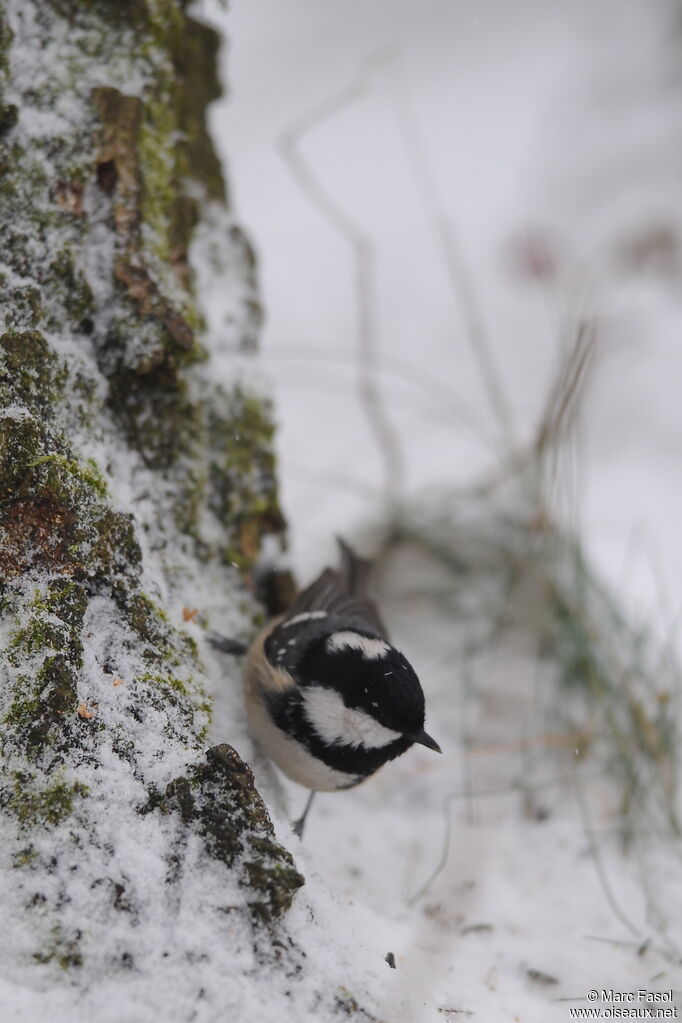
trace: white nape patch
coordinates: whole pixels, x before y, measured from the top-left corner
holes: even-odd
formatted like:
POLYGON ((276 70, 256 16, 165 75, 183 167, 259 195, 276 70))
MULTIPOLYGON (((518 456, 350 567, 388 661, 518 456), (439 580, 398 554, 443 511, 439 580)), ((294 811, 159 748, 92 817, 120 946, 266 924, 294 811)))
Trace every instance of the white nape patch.
POLYGON ((291 619, 282 623, 281 627, 284 628, 312 619, 319 619, 327 617, 328 612, 323 610, 316 611, 304 612, 295 616, 291 619))
POLYGON ((321 739, 326 743, 336 743, 352 747, 381 748, 401 737, 402 733, 386 728, 361 709, 346 707, 339 693, 331 689, 314 686, 303 691, 304 711, 310 724, 321 739))
POLYGON ((350 648, 360 650, 366 659, 379 659, 385 657, 391 647, 383 640, 365 637, 351 630, 334 633, 327 639, 327 650, 332 653, 345 648, 350 648))

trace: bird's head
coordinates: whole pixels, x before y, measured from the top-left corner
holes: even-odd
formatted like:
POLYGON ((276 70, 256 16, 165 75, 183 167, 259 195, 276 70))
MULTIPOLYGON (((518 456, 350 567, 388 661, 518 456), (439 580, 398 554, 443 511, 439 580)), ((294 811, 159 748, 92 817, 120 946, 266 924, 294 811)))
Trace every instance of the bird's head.
POLYGON ((418 677, 403 654, 380 637, 348 627, 320 636, 310 645, 305 661, 301 664, 302 676, 301 696, 305 716, 316 733, 327 743, 370 749, 378 749, 396 744, 396 753, 403 751, 416 742, 440 752, 439 746, 424 730, 425 706, 423 693, 418 677))

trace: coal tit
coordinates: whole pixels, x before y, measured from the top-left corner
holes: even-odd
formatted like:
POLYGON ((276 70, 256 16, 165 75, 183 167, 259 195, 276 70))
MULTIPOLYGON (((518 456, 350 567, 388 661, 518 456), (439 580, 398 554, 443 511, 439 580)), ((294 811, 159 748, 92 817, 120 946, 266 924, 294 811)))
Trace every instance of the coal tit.
MULTIPOLYGON (((257 636, 246 657, 244 676, 246 706, 250 731, 281 770, 293 780, 315 791, 332 791, 355 786, 417 742, 440 753, 439 744, 424 731, 425 703, 419 679, 403 654, 389 643, 385 626, 368 594, 371 563, 357 556, 344 541, 340 541, 340 569, 327 569, 309 586, 297 595, 286 613, 271 621, 257 636)), ((300 833, 305 815, 295 828, 300 833)))

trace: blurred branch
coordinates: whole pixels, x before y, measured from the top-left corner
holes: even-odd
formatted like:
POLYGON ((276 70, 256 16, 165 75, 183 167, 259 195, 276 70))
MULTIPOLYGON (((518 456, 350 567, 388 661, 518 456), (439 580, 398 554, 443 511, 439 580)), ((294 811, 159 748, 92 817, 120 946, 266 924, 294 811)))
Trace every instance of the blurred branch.
POLYGON ((298 463, 288 462, 288 471, 293 473, 300 478, 318 486, 337 489, 346 493, 353 493, 358 497, 369 502, 380 502, 383 496, 381 490, 361 480, 356 477, 318 467, 312 469, 308 466, 298 463))
POLYGON ((397 437, 385 409, 377 376, 378 364, 378 328, 377 321, 374 243, 370 235, 348 213, 324 187, 301 149, 302 140, 317 126, 343 110, 368 91, 370 71, 387 56, 381 51, 365 63, 352 83, 292 121, 280 136, 279 147, 286 166, 308 201, 328 223, 349 245, 353 256, 355 287, 358 310, 358 392, 371 430, 377 442, 384 464, 384 491, 388 505, 395 504, 403 488, 405 472, 403 454, 397 437))
POLYGON ((595 832, 590 817, 586 799, 578 778, 574 776, 574 789, 591 857, 592 857, 598 879, 606 900, 614 914, 627 930, 641 943, 642 937, 639 929, 629 918, 622 909, 616 899, 605 869, 598 846, 595 832))
POLYGON ((596 327, 593 321, 583 321, 577 325, 575 337, 560 365, 546 402, 533 438, 531 442, 513 451, 492 474, 482 480, 471 489, 479 497, 489 495, 503 484, 512 480, 527 477, 531 469, 536 482, 535 497, 541 500, 543 475, 547 469, 550 458, 556 459, 561 446, 565 442, 574 428, 589 370, 592 366, 596 349, 596 327))
POLYGON ((564 440, 574 425, 580 399, 588 373, 594 358, 596 342, 596 327, 593 321, 584 321, 578 325, 575 338, 556 376, 554 384, 548 394, 533 446, 533 453, 539 458, 545 456, 551 447, 555 448, 564 440))
MULTIPOLYGON (((453 401, 453 397, 448 388, 443 387, 441 381, 410 361, 382 352, 380 365, 377 371, 380 376, 391 377, 418 391, 427 399, 430 411, 438 411, 444 420, 450 419, 459 426, 467 429, 471 436, 487 449, 492 450, 494 446, 492 438, 476 423, 473 414, 468 410, 457 408, 453 401)), ((296 359, 324 362, 333 362, 344 363, 354 366, 354 361, 343 351, 319 351, 310 345, 294 347, 279 347, 276 352, 264 353, 263 358, 274 361, 296 359)))
POLYGON ((460 306, 472 352, 497 423, 502 451, 508 451, 514 447, 514 433, 512 413, 493 354, 481 311, 476 301, 474 291, 460 250, 456 242, 454 230, 437 187, 435 174, 429 160, 420 124, 410 100, 408 91, 395 73, 391 77, 393 103, 407 157, 428 224, 442 253, 453 296, 460 306))

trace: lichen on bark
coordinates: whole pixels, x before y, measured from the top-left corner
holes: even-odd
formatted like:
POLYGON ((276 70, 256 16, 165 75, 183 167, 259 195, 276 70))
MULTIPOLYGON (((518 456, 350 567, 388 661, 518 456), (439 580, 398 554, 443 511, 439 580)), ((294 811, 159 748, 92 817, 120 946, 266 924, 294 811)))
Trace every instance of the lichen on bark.
MULTIPOLYGON (((216 33, 189 16, 183 0, 0 0, 0 299, 0 639, 3 645, 0 693, 0 811, 7 840, 1 869, 3 904, 17 919, 15 954, 21 962, 68 970, 115 964, 128 970, 148 953, 117 925, 117 946, 104 940, 113 919, 137 920, 148 902, 131 851, 139 840, 155 850, 157 875, 189 855, 188 834, 201 836, 205 869, 235 888, 236 907, 272 925, 302 881, 287 851, 279 845, 250 773, 228 746, 204 759, 212 683, 189 628, 170 612, 210 577, 214 608, 244 605, 258 612, 245 584, 264 535, 282 533, 275 485, 270 407, 249 383, 247 364, 259 318, 251 252, 226 205, 223 177, 205 125, 206 104, 219 95, 216 33), (195 278, 230 280, 234 308, 221 327, 202 305, 195 278)), ((160 889, 157 912, 165 920, 174 910, 160 889)))

